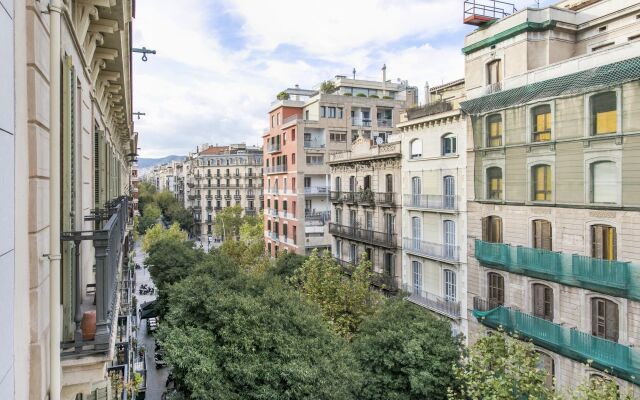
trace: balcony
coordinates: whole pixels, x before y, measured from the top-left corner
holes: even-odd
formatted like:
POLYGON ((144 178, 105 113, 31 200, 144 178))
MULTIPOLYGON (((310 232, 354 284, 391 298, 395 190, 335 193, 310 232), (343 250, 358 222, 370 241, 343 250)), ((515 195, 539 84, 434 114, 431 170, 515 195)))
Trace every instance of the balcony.
POLYGON ((237 194, 239 195, 234 195, 234 200, 241 200, 241 195, 237 194))
POLYGON ((397 248, 396 237, 398 236, 394 233, 380 232, 361 228, 353 227, 333 223, 329 223, 329 233, 335 236, 343 237, 349 239, 391 249, 397 248))
POLYGON ((404 237, 403 240, 403 248, 409 253, 428 258, 451 263, 458 263, 460 256, 459 246, 448 244, 443 244, 435 243, 419 240, 414 238, 404 237))
POLYGON ((323 149, 327 146, 323 143, 319 140, 304 140, 304 148, 307 149, 323 149))
POLYGON ((408 208, 424 209, 428 210, 445 211, 453 212, 458 210, 458 200, 457 196, 451 195, 432 195, 410 194, 408 195, 404 195, 404 206, 408 208))
POLYGON ((256 215, 256 210, 257 209, 253 208, 246 207, 245 210, 245 215, 256 215))
MULTIPOLYGON (((76 313, 74 317, 75 328, 74 341, 61 342, 61 358, 66 359, 86 355, 107 355, 110 351, 110 345, 117 332, 117 323, 119 302, 118 298, 119 286, 118 282, 124 255, 128 251, 126 229, 128 221, 128 197, 121 197, 111 202, 107 208, 88 218, 95 220, 96 226, 103 226, 99 229, 87 231, 63 232, 61 236, 62 241, 74 243, 76 248, 80 247, 82 241, 91 240, 95 251, 95 292, 90 293, 83 288, 81 279, 76 279, 76 286, 74 292, 74 298, 76 313), (93 339, 84 340, 81 325, 84 313, 88 311, 95 311, 96 330, 93 339)), ((79 277, 82 266, 80 251, 75 253, 75 276, 79 277)))
POLYGON ((473 315, 484 325, 494 329, 500 327, 509 332, 516 332, 520 337, 531 340, 534 344, 585 364, 589 363, 595 368, 633 383, 637 385, 640 377, 640 353, 636 349, 583 332, 573 329, 503 306, 492 308, 486 306, 486 300, 474 297, 474 308, 473 315), (487 312, 482 310, 488 308, 487 312))
POLYGON ((274 166, 268 167, 266 167, 266 174, 271 174, 282 173, 287 172, 287 166, 286 164, 283 164, 274 166))
POLYGON ((331 187, 325 186, 311 186, 309 187, 304 187, 304 192, 306 196, 315 196, 313 195, 325 196, 329 194, 330 188, 331 187))
POLYGON ((274 241, 279 242, 279 237, 278 233, 270 231, 267 232, 267 237, 274 241))
MULTIPOLYGON (((387 274, 379 273, 381 272, 370 271, 371 277, 370 275, 371 285, 392 292, 397 291, 398 287, 396 283, 395 277, 387 274)), ((356 264, 352 262, 344 260, 334 257, 334 260, 342 267, 343 271, 346 275, 351 276, 356 268, 356 264)))
POLYGON ((371 127, 371 119, 353 118, 352 121, 352 126, 363 127, 371 127))
POLYGON ((377 121, 378 128, 392 128, 393 126, 393 122, 391 118, 378 118, 377 121))
POLYGON ((633 265, 627 262, 604 260, 574 254, 570 254, 520 246, 515 246, 499 243, 492 243, 475 240, 475 256, 482 264, 487 265, 510 272, 547 280, 570 286, 583 288, 615 296, 628 298, 634 300, 640 301, 640 286, 637 281, 639 279, 633 265))
POLYGON ((207 195, 204 197, 208 200, 212 200, 213 196, 211 195, 207 195))
POLYGON ((480 26, 497 19, 505 17, 516 12, 515 4, 494 0, 466 0, 464 2, 463 23, 476 26, 480 26))
POLYGON ((395 207, 397 203, 396 198, 396 194, 391 192, 376 192, 375 194, 374 192, 375 202, 376 204, 383 207, 395 207))
POLYGON ((188 195, 188 200, 194 200, 198 197, 196 195, 188 195))
POLYGON ((279 152, 281 151, 281 147, 280 143, 277 143, 273 144, 269 144, 267 147, 267 152, 270 153, 274 153, 279 152))
POLYGON ((255 198, 255 194, 252 192, 250 192, 246 194, 247 199, 253 199, 255 198))
POLYGON ((305 226, 323 226, 330 221, 331 217, 331 211, 323 211, 321 212, 313 212, 305 213, 305 226))
POLYGON ((215 197, 216 200, 220 200, 222 199, 222 195, 218 194, 216 194, 215 197))
POLYGON ((461 319, 461 305, 459 301, 452 301, 431 293, 407 284, 403 284, 403 291, 408 293, 408 295, 405 299, 413 303, 453 319, 461 319))
POLYGON ((277 209, 269 208, 266 210, 266 214, 273 217, 278 217, 278 211, 277 209))

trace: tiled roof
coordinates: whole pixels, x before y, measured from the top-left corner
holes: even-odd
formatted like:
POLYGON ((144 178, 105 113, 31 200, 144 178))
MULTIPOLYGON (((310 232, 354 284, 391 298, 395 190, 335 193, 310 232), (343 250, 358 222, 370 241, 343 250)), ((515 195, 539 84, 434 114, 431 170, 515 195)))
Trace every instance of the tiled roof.
POLYGON ((228 147, 224 146, 210 146, 210 147, 206 149, 199 152, 198 154, 201 155, 217 155, 224 154, 228 149, 228 147))
POLYGON ((525 104, 538 100, 582 93, 613 86, 640 79, 640 57, 633 58, 583 71, 499 92, 465 101, 461 103, 461 108, 465 113, 475 115, 482 114, 492 111, 525 104))

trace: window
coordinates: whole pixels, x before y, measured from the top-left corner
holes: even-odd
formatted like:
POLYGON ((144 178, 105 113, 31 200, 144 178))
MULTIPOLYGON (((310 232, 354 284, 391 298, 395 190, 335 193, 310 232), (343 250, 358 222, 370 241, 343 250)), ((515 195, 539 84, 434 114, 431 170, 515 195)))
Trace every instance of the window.
POLYGON ((489 216, 482 219, 482 233, 483 241, 494 243, 502 243, 502 219, 497 216, 489 216))
POLYGON ((420 139, 415 139, 410 142, 410 158, 413 159, 422 157, 422 144, 420 139))
POLYGON ((534 201, 551 201, 551 167, 548 165, 539 165, 532 168, 532 197, 534 201))
POLYGON ((343 117, 343 108, 339 107, 341 108, 337 108, 337 118, 342 119, 343 117))
POLYGON ((553 358, 549 355, 545 353, 538 352, 539 358, 537 368, 543 370, 547 372, 547 376, 545 382, 545 386, 548 388, 553 389, 555 372, 555 367, 553 358))
POLYGON ((592 335, 617 342, 619 338, 619 324, 618 305, 612 301, 602 298, 592 298, 591 303, 592 335))
POLYGON ((413 261, 412 264, 412 284, 414 291, 414 293, 420 293, 422 290, 422 265, 421 263, 417 261, 413 261))
POLYGON ((502 118, 500 114, 495 114, 487 117, 487 147, 495 147, 502 146, 502 118))
POLYGON ((497 273, 492 272, 488 274, 488 297, 489 303, 491 308, 504 304, 504 280, 503 276, 497 273))
POLYGON ((328 107, 329 114, 329 118, 336 118, 336 108, 334 107, 328 107))
POLYGON ((365 229, 369 230, 373 230, 373 212, 371 211, 366 211, 365 214, 365 229))
POLYGON ((336 208, 335 219, 337 225, 342 225, 342 209, 338 208, 336 208))
POLYGON ((448 259, 453 259, 457 256, 456 251, 456 241, 455 226, 455 222, 451 220, 444 220, 443 223, 443 236, 444 252, 443 256, 448 259))
POLYGON ((487 191, 486 195, 487 199, 494 200, 502 200, 502 184, 503 180, 502 175, 502 169, 498 167, 491 167, 487 169, 486 175, 487 177, 487 191))
POLYGON ((324 156, 322 155, 307 155, 306 158, 306 163, 310 165, 322 165, 324 162, 324 156))
POLYGON ((591 174, 591 202, 596 203, 616 203, 617 199, 617 182, 616 163, 609 161, 599 161, 591 164, 590 172, 591 174))
POLYGON ((442 155, 444 156, 452 154, 455 154, 457 150, 456 147, 456 137, 452 134, 446 134, 441 138, 442 148, 442 155))
POLYGON ((366 175, 364 178, 364 190, 371 189, 371 177, 370 175, 366 175))
POLYGON ((326 116, 326 108, 325 106, 321 106, 320 109, 320 117, 325 118, 326 116))
POLYGON ((617 256, 616 246, 617 248, 616 239, 616 228, 606 225, 593 225, 591 228, 592 252, 592 257, 607 260, 615 260, 617 256))
POLYGON ((545 220, 533 220, 533 247, 536 248, 552 251, 552 227, 550 222, 545 220))
POLYGON ((292 153, 291 157, 292 163, 292 165, 295 165, 296 160, 296 156, 295 153, 292 153))
POLYGON ((347 138, 347 134, 346 133, 338 132, 330 132, 330 141, 333 142, 342 143, 346 143, 347 138))
POLYGON ((342 258, 342 240, 340 239, 336 239, 335 256, 337 258, 341 260, 342 258))
POLYGON ((356 185, 355 176, 350 176, 349 179, 349 190, 350 192, 354 192, 356 189, 356 185))
POLYGON ((553 321, 553 290, 549 287, 545 285, 541 284, 533 284, 533 312, 534 316, 550 321, 553 321))
POLYGON ((535 142, 551 141, 551 109, 550 105, 541 105, 536 107, 532 111, 532 116, 533 120, 532 122, 533 132, 532 141, 535 142))
POLYGON ((443 209, 455 209, 455 179, 452 175, 448 175, 443 177, 443 209))
POLYGON ((607 92, 592 96, 590 99, 591 115, 591 130, 592 135, 617 133, 617 100, 615 92, 607 92))
POLYGON ((491 85, 498 83, 502 81, 501 66, 501 60, 495 60, 487 64, 487 84, 491 85))
POLYGON ((388 193, 392 193, 393 191, 393 175, 391 174, 387 174, 385 177, 385 192, 388 193))
POLYGON ((456 275, 454 271, 448 269, 444 269, 444 286, 443 290, 444 294, 445 301, 456 302, 456 275))
POLYGON ((350 257, 350 261, 353 263, 357 263, 357 248, 356 244, 352 244, 354 243, 350 244, 350 254, 349 252, 350 257))
POLYGON ((411 231, 414 244, 414 248, 420 248, 420 242, 422 238, 422 226, 421 222, 422 222, 420 217, 412 217, 411 222, 411 231))

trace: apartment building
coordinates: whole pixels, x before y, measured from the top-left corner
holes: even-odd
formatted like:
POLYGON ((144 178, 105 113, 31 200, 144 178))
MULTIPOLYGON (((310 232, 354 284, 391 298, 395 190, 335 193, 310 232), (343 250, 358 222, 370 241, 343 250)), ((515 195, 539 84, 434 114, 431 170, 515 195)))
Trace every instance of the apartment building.
POLYGON ((464 100, 465 84, 462 79, 428 89, 427 98, 424 106, 408 110, 398 125, 402 140, 401 184, 402 198, 402 250, 402 289, 409 294, 406 299, 450 319, 453 332, 467 334, 467 317, 464 307, 467 293, 466 284, 467 271, 466 252, 467 247, 466 234, 466 139, 467 121, 459 106, 460 101, 464 100))
MULTIPOLYGON (((525 9, 467 35, 465 45, 467 100, 460 106, 467 115, 468 143, 468 308, 471 340, 487 328, 503 327, 533 341, 538 348, 551 385, 554 377, 559 388, 574 385, 594 375, 614 380, 640 397, 637 343, 640 339, 640 297, 638 293, 640 270, 639 232, 640 216, 640 167, 637 162, 640 155, 640 40, 640 3, 621 0, 570 1, 541 9, 525 9)), ((470 14, 467 21, 479 20, 470 14)), ((468 10, 481 15, 483 10, 468 10)))
POLYGON ((327 87, 320 91, 296 88, 291 88, 281 92, 271 106, 269 113, 269 126, 264 135, 265 185, 264 190, 266 203, 265 222, 265 246, 267 253, 273 256, 283 250, 300 254, 309 254, 313 248, 330 249, 332 241, 328 231, 331 207, 330 197, 331 185, 330 171, 327 162, 331 153, 349 150, 353 142, 360 138, 386 143, 389 137, 395 133, 399 112, 407 104, 415 104, 417 91, 405 82, 392 83, 386 79, 386 68, 383 68, 383 81, 371 81, 338 76, 324 83, 327 87))
POLYGON ((255 215, 263 208, 262 203, 263 157, 261 148, 242 144, 237 144, 226 146, 214 146, 204 145, 199 148, 197 152, 189 156, 186 162, 186 186, 185 190, 186 198, 186 207, 193 211, 195 224, 193 234, 206 241, 213 233, 213 224, 217 213, 224 208, 234 206, 242 206, 246 215, 255 215))
POLYGON ((133 11, 131 0, 114 0, 105 2, 1 0, 0 5, 0 86, 3 94, 0 101, 0 158, 3 187, 0 244, 0 318, 0 399, 78 399, 109 395, 109 374, 118 374, 125 382, 132 376, 135 348, 131 336, 131 287, 132 271, 128 266, 131 223, 129 201, 130 154, 135 153, 136 144, 131 115, 131 27, 133 11))
POLYGON ((332 249, 334 257, 347 273, 353 270, 360 257, 365 257, 373 263, 372 285, 381 287, 387 293, 395 293, 398 289, 402 274, 401 249, 401 237, 398 233, 402 231, 400 192, 401 180, 401 145, 396 134, 388 144, 379 139, 375 141, 363 136, 356 139, 349 151, 333 153, 329 157, 332 187, 331 196, 333 220, 329 225, 329 233, 333 236, 332 249))

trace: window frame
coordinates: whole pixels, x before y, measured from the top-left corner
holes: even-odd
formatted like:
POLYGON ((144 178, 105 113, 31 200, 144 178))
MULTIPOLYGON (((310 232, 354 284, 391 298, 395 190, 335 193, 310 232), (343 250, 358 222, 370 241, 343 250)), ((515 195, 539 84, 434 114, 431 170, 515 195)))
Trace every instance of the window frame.
MULTIPOLYGON (((529 107, 528 112, 529 120, 528 127, 529 137, 530 143, 545 143, 550 142, 554 140, 554 124, 555 120, 554 115, 554 103, 539 103, 529 107), (548 121, 548 129, 540 130, 536 130, 537 124, 536 115, 537 117, 536 111, 544 107, 548 109, 548 117, 551 121, 548 121), (544 140, 536 138, 536 135, 541 135, 544 134, 548 134, 548 139, 544 140)), ((547 122, 546 117, 545 118, 545 122, 547 122)))
POLYGON ((457 138, 454 133, 448 132, 441 136, 441 156, 445 157, 457 155, 457 138), (450 150, 448 153, 446 150, 448 146, 450 150), (450 144, 447 146, 447 142, 450 144))
POLYGON ((532 218, 531 221, 531 247, 533 248, 542 249, 550 251, 553 251, 553 223, 545 218, 532 218), (549 238, 544 238, 545 234, 543 225, 548 224, 549 230, 549 238), (545 247, 545 241, 548 241, 549 246, 545 247), (543 229, 539 233, 538 229, 543 229))
POLYGON ((532 202, 553 202, 555 193, 554 186, 555 181, 553 165, 542 160, 530 165, 529 168, 529 184, 528 186, 530 191, 529 200, 532 202), (544 190, 540 190, 537 186, 538 180, 538 171, 540 168, 544 168, 544 190), (540 192, 545 194, 544 199, 538 199, 537 196, 540 192))
POLYGON ((503 167, 495 165, 492 165, 485 168, 485 200, 500 201, 504 201, 504 180, 503 167), (500 170, 499 187, 499 194, 498 198, 491 197, 491 193, 494 192, 491 188, 491 179, 489 175, 491 170, 500 170))
POLYGON ((505 146, 506 141, 505 138, 504 116, 502 112, 497 112, 485 116, 484 121, 484 144, 486 148, 499 148, 505 146), (490 126, 491 120, 498 117, 500 118, 500 136, 492 136, 490 126), (493 144, 492 141, 499 138, 501 144, 493 144))
POLYGON ((622 108, 621 88, 612 88, 609 89, 591 93, 585 95, 584 107, 585 129, 585 137, 597 137, 620 134, 622 125, 622 116, 621 112, 622 108), (592 102, 594 98, 608 93, 614 93, 616 97, 616 107, 615 111, 616 121, 616 128, 614 132, 603 133, 599 134, 593 133, 595 132, 594 115, 592 115, 593 110, 593 106, 592 102))
POLYGON ((415 138, 409 141, 409 158, 413 160, 414 159, 418 159, 422 158, 422 149, 423 151, 422 140, 419 138, 415 138), (415 146, 419 146, 419 153, 414 153, 414 142, 418 144, 415 146))
POLYGON ((505 276, 497 272, 493 271, 489 271, 486 276, 487 278, 487 283, 486 287, 487 291, 487 299, 491 305, 492 301, 499 305, 504 305, 506 301, 506 293, 505 289, 506 285, 505 280, 505 276), (492 286, 492 277, 500 278, 501 284, 502 287, 492 286), (495 298, 491 296, 495 293, 500 293, 501 299, 495 298))
MULTIPOLYGON (((619 160, 607 158, 600 158, 591 160, 586 163, 587 167, 587 197, 587 202, 591 204, 607 206, 608 205, 616 205, 620 203, 620 192, 622 189, 620 184, 617 183, 621 181, 620 179, 621 173, 619 160), (614 167, 615 181, 615 197, 614 201, 610 202, 595 201, 596 190, 595 189, 595 177, 594 170, 597 164, 612 163, 614 167)), ((606 188, 601 190, 606 190, 606 188)))

